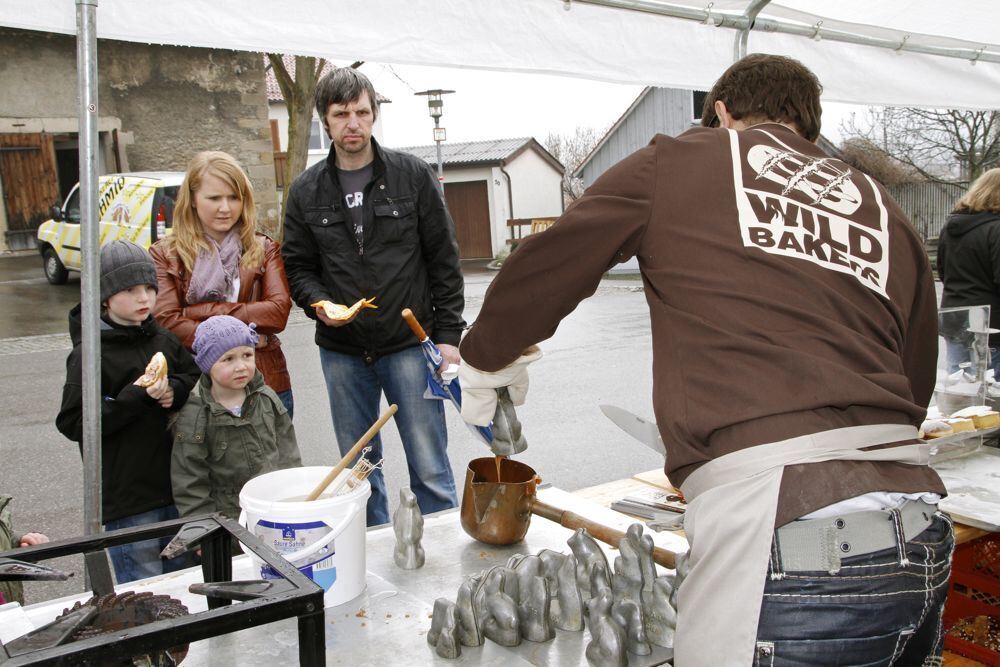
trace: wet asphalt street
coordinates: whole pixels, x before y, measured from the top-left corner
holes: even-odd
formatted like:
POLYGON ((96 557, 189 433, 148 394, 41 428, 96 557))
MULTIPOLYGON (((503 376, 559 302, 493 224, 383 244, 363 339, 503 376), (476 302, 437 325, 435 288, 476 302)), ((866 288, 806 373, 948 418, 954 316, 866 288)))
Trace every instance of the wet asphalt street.
MULTIPOLYGON (((620 431, 601 414, 597 405, 611 402, 651 419, 651 362, 649 317, 639 280, 606 279, 594 296, 586 300, 564 321, 553 338, 541 345, 546 357, 531 367, 531 387, 526 405, 517 410, 530 448, 517 458, 535 468, 544 481, 571 491, 662 466, 661 458, 620 431)), ((82 474, 78 447, 57 432, 53 422, 59 407, 69 345, 66 324, 67 311, 79 301, 79 278, 73 273, 67 286, 51 286, 45 281, 38 255, 0 256, 0 410, 0 493, 13 495, 15 531, 42 530, 55 540, 82 534, 82 474)), ((295 424, 304 465, 332 465, 339 458, 330 420, 328 402, 313 336, 313 324, 295 307, 287 329, 281 336, 291 372, 296 405, 295 424)), ((490 454, 473 440, 455 411, 447 408, 450 458, 460 492, 468 460, 490 454)), ((405 462, 396 430, 390 423, 383 432, 387 484, 394 503, 400 488, 407 485, 405 462)), ((29 583, 26 587, 30 603, 83 590, 80 562, 70 558, 49 562, 77 573, 67 583, 29 583)), ((484 293, 495 273, 475 264, 466 266, 466 320, 473 321, 480 309, 484 293)))

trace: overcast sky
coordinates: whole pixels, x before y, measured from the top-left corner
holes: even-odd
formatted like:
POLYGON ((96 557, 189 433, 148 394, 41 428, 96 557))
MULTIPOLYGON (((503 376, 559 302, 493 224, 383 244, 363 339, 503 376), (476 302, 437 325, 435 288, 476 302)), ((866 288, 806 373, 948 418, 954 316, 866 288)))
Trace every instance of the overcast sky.
MULTIPOLYGON (((428 115, 426 98, 414 96, 415 92, 435 88, 456 90, 454 94, 445 96, 441 125, 447 129, 447 141, 457 142, 533 136, 542 144, 549 133, 571 134, 577 126, 605 129, 619 118, 641 91, 642 87, 544 75, 414 66, 391 66, 367 62, 361 69, 373 82, 378 92, 393 101, 382 108, 384 144, 394 147, 432 144, 433 119, 428 115)), ((838 130, 841 121, 855 106, 824 104, 823 134, 837 143, 841 139, 838 130)))

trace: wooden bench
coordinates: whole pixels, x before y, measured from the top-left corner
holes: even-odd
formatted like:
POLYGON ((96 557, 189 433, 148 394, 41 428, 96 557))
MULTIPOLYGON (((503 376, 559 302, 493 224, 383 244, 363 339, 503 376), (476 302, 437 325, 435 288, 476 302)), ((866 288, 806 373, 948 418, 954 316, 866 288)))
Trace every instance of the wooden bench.
POLYGON ((530 218, 508 219, 507 224, 509 231, 509 236, 507 243, 513 251, 518 242, 527 236, 543 231, 552 225, 557 219, 557 217, 540 217, 538 218, 530 218), (525 227, 529 230, 525 233, 525 227))

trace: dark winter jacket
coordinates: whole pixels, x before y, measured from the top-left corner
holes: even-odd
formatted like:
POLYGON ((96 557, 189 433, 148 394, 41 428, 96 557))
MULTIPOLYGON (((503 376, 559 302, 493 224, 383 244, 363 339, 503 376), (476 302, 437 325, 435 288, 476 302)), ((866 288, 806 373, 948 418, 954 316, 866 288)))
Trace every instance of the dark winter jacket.
POLYGON ((413 156, 382 148, 372 141, 375 154, 372 181, 363 189, 363 244, 359 248, 336 174, 333 147, 328 158, 303 172, 290 187, 282 250, 293 300, 315 319, 315 310, 309 305, 324 299, 350 306, 361 298, 375 298, 376 309, 364 309, 350 325, 334 328, 317 321, 315 342, 323 348, 373 359, 414 345, 418 342, 400 315, 401 310, 410 307, 434 342, 458 345, 463 328, 464 288, 454 224, 437 189, 436 180, 428 164, 413 156))
MULTIPOLYGON (((141 326, 124 327, 101 320, 102 523, 172 504, 170 477, 171 438, 167 430, 168 415, 183 406, 200 373, 191 356, 174 335, 161 327, 151 315, 141 326), (143 388, 132 384, 143 374, 150 359, 157 352, 162 352, 167 359, 169 383, 175 394, 171 410, 163 409, 143 388)), ((83 429, 82 394, 82 362, 80 308, 78 304, 69 314, 70 332, 74 347, 67 360, 67 377, 63 392, 62 406, 56 420, 56 426, 65 437, 80 443, 83 429)))
POLYGON ((258 371, 246 389, 247 395, 242 406, 241 416, 236 416, 212 398, 211 391, 212 382, 209 376, 203 375, 177 418, 172 463, 172 479, 175 502, 182 517, 220 511, 234 520, 240 514, 239 493, 245 483, 255 476, 276 470, 302 466, 291 418, 273 390, 264 383, 262 374, 258 371))
MULTIPOLYGON (((1000 215, 988 212, 951 213, 939 239, 937 262, 939 276, 943 282, 942 307, 953 307, 983 305, 991 305, 990 328, 1000 328, 1000 215)), ((991 339, 991 345, 996 344, 1000 336, 993 335, 991 339)))

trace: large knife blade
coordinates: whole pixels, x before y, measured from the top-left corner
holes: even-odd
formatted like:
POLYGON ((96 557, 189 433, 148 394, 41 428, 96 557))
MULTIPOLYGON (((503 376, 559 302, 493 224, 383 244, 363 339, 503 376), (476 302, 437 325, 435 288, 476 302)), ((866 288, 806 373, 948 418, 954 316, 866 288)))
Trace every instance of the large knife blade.
POLYGON ((666 457, 666 451, 656 423, 648 421, 628 411, 614 405, 599 405, 602 413, 617 426, 628 434, 654 451, 666 457))

